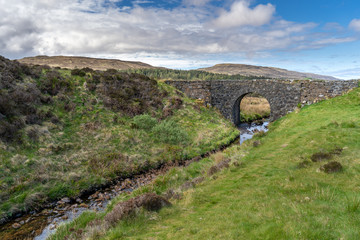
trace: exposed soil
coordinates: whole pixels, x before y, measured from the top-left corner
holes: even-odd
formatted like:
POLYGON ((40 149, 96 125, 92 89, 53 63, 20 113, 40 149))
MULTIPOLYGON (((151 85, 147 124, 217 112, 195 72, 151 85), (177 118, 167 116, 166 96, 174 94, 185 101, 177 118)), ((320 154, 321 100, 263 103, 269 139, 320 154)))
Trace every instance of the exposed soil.
POLYGON ((343 169, 342 165, 338 162, 336 161, 332 161, 320 167, 320 170, 325 172, 326 173, 333 173, 342 171, 343 169))
POLYGON ((332 159, 334 155, 340 155, 344 149, 337 147, 332 150, 328 152, 324 151, 322 151, 312 154, 311 157, 310 157, 313 162, 319 162, 332 159))

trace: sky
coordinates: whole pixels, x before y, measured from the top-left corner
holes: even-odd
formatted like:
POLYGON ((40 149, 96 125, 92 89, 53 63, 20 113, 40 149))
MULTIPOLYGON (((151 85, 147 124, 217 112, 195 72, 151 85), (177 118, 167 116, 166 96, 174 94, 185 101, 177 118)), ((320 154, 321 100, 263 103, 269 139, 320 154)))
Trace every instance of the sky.
POLYGON ((360 79, 360 0, 189 0, 61 0, 0 0, 0 54, 10 59, 17 59, 29 56, 44 55, 52 56, 61 55, 113 58, 122 60, 141 61, 152 65, 178 69, 193 69, 211 66, 220 63, 237 63, 284 68, 290 70, 334 76, 343 79, 360 79))

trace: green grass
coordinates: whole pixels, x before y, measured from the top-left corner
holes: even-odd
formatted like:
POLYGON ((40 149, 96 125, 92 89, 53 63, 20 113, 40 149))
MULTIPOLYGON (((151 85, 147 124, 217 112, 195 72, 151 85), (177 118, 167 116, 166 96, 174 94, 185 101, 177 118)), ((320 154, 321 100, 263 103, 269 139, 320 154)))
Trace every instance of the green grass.
POLYGON ((158 88, 165 91, 169 94, 163 99, 164 105, 168 105, 175 97, 182 100, 181 106, 172 110, 173 114, 161 119, 163 109, 151 110, 145 117, 153 127, 138 127, 134 125, 134 120, 139 122, 139 116, 137 120, 125 114, 106 108, 97 93, 86 88, 83 77, 69 75, 71 71, 59 70, 62 76, 72 85, 72 89, 67 92, 59 94, 53 97, 53 102, 39 106, 43 112, 52 112, 59 120, 60 124, 54 124, 49 121, 44 121, 39 128, 44 129, 47 133, 40 136, 37 143, 26 136, 25 129, 21 130, 24 136, 22 144, 0 142, 0 216, 10 215, 15 212, 28 209, 65 196, 75 196, 85 189, 105 183, 116 177, 133 175, 143 170, 155 167, 160 163, 191 158, 217 148, 231 141, 238 135, 238 130, 229 122, 222 118, 219 112, 214 109, 198 106, 194 101, 177 95, 174 88, 163 83, 158 82, 158 88), (167 131, 168 135, 158 138, 159 131, 167 131))
MULTIPOLYGON (((147 191, 162 193, 169 187, 174 188, 186 180, 174 177, 185 175, 189 178, 202 175, 206 176, 206 180, 194 188, 184 191, 182 200, 172 200, 173 205, 156 213, 142 211, 137 217, 119 223, 114 227, 101 231, 95 231, 97 235, 96 239, 360 239, 360 233, 360 166, 360 89, 358 88, 343 96, 321 102, 294 112, 271 124, 269 132, 264 136, 258 136, 241 146, 234 146, 224 151, 224 157, 242 163, 239 167, 233 166, 209 178, 205 172, 217 157, 213 156, 187 168, 176 169, 157 180, 154 184, 139 190, 134 195, 147 191), (343 165, 343 172, 329 174, 319 171, 320 167, 328 161, 338 161, 343 165), (344 150, 339 154, 332 154, 331 159, 321 162, 311 162, 311 156, 316 153, 323 152, 331 153, 340 148, 344 150), (299 162, 310 161, 310 165, 300 168, 299 162), (199 168, 194 176, 186 175, 194 169, 199 168), (260 141, 260 146, 253 147, 253 141, 260 141), (163 183, 156 187, 157 181, 163 183)), ((52 239, 62 239, 71 233, 65 229, 77 225, 73 223, 61 228, 52 239)), ((99 214, 95 217, 101 220, 104 214, 99 214)), ((124 200, 128 197, 118 197, 118 201, 124 200)), ((88 224, 84 231, 90 231, 88 224)))
POLYGON ((256 113, 252 114, 248 114, 241 112, 240 111, 240 116, 241 122, 244 122, 251 123, 257 120, 259 120, 269 118, 270 114, 271 113, 267 113, 263 115, 261 114, 256 113))

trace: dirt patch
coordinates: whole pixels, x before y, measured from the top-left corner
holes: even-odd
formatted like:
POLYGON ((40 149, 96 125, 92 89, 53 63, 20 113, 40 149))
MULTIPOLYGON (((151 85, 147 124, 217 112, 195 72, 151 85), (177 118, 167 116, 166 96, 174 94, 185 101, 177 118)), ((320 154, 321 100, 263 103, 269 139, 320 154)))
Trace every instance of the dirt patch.
POLYGON ((226 160, 222 161, 216 165, 215 165, 211 167, 210 168, 207 173, 209 177, 210 176, 213 175, 219 171, 224 168, 229 168, 230 166, 229 164, 230 160, 226 160))
POLYGON ((298 170, 299 169, 306 168, 310 166, 311 164, 311 162, 306 160, 301 162, 297 165, 298 170))
POLYGON ((142 207, 149 211, 157 211, 166 206, 171 206, 171 203, 163 197, 153 193, 148 193, 128 200, 124 202, 121 202, 116 205, 112 211, 105 216, 105 221, 111 225, 115 224, 119 221, 131 216, 135 215, 138 210, 142 207))
POLYGON ((340 155, 344 149, 337 147, 332 150, 328 152, 323 152, 323 151, 315 153, 310 157, 313 162, 319 162, 332 159, 333 156, 336 155, 340 155))
POLYGON ((167 206, 171 206, 171 203, 161 196, 154 193, 147 193, 147 194, 139 196, 139 197, 137 200, 140 206, 144 207, 146 210, 151 211, 158 211, 162 208, 167 206))
POLYGON ((343 169, 342 165, 338 162, 336 161, 332 161, 320 167, 320 170, 326 173, 330 173, 341 172, 343 169))

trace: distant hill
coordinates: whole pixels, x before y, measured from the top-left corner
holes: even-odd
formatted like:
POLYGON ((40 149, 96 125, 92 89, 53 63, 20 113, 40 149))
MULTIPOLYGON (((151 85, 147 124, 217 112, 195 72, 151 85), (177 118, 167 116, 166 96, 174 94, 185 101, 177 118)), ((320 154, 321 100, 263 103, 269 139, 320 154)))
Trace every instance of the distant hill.
MULTIPOLYGON (((141 62, 129 61, 125 61, 114 59, 105 59, 84 57, 68 56, 36 56, 34 57, 27 57, 18 60, 20 63, 32 65, 47 65, 51 67, 57 67, 73 69, 77 68, 81 69, 87 67, 97 70, 117 69, 118 70, 145 69, 162 69, 166 70, 165 68, 157 67, 141 62)), ((225 64, 218 64, 211 67, 196 69, 198 70, 212 73, 234 75, 250 76, 271 78, 290 79, 309 79, 307 78, 326 80, 339 80, 333 77, 309 73, 302 73, 279 68, 258 66, 241 64, 225 64)))
POLYGON ((240 64, 218 64, 211 67, 196 69, 198 70, 205 71, 213 73, 227 74, 234 75, 236 74, 248 76, 259 76, 273 78, 299 79, 305 79, 309 78, 313 79, 330 80, 339 80, 333 77, 309 73, 303 73, 294 71, 290 71, 285 69, 270 67, 266 67, 250 65, 240 64))
POLYGON ((20 63, 32 65, 47 65, 51 67, 57 67, 73 69, 77 68, 81 69, 87 67, 97 70, 117 69, 118 70, 138 69, 149 68, 156 68, 150 65, 141 62, 129 61, 124 61, 113 59, 104 59, 84 57, 66 56, 38 56, 34 57, 27 57, 18 60, 20 63))

